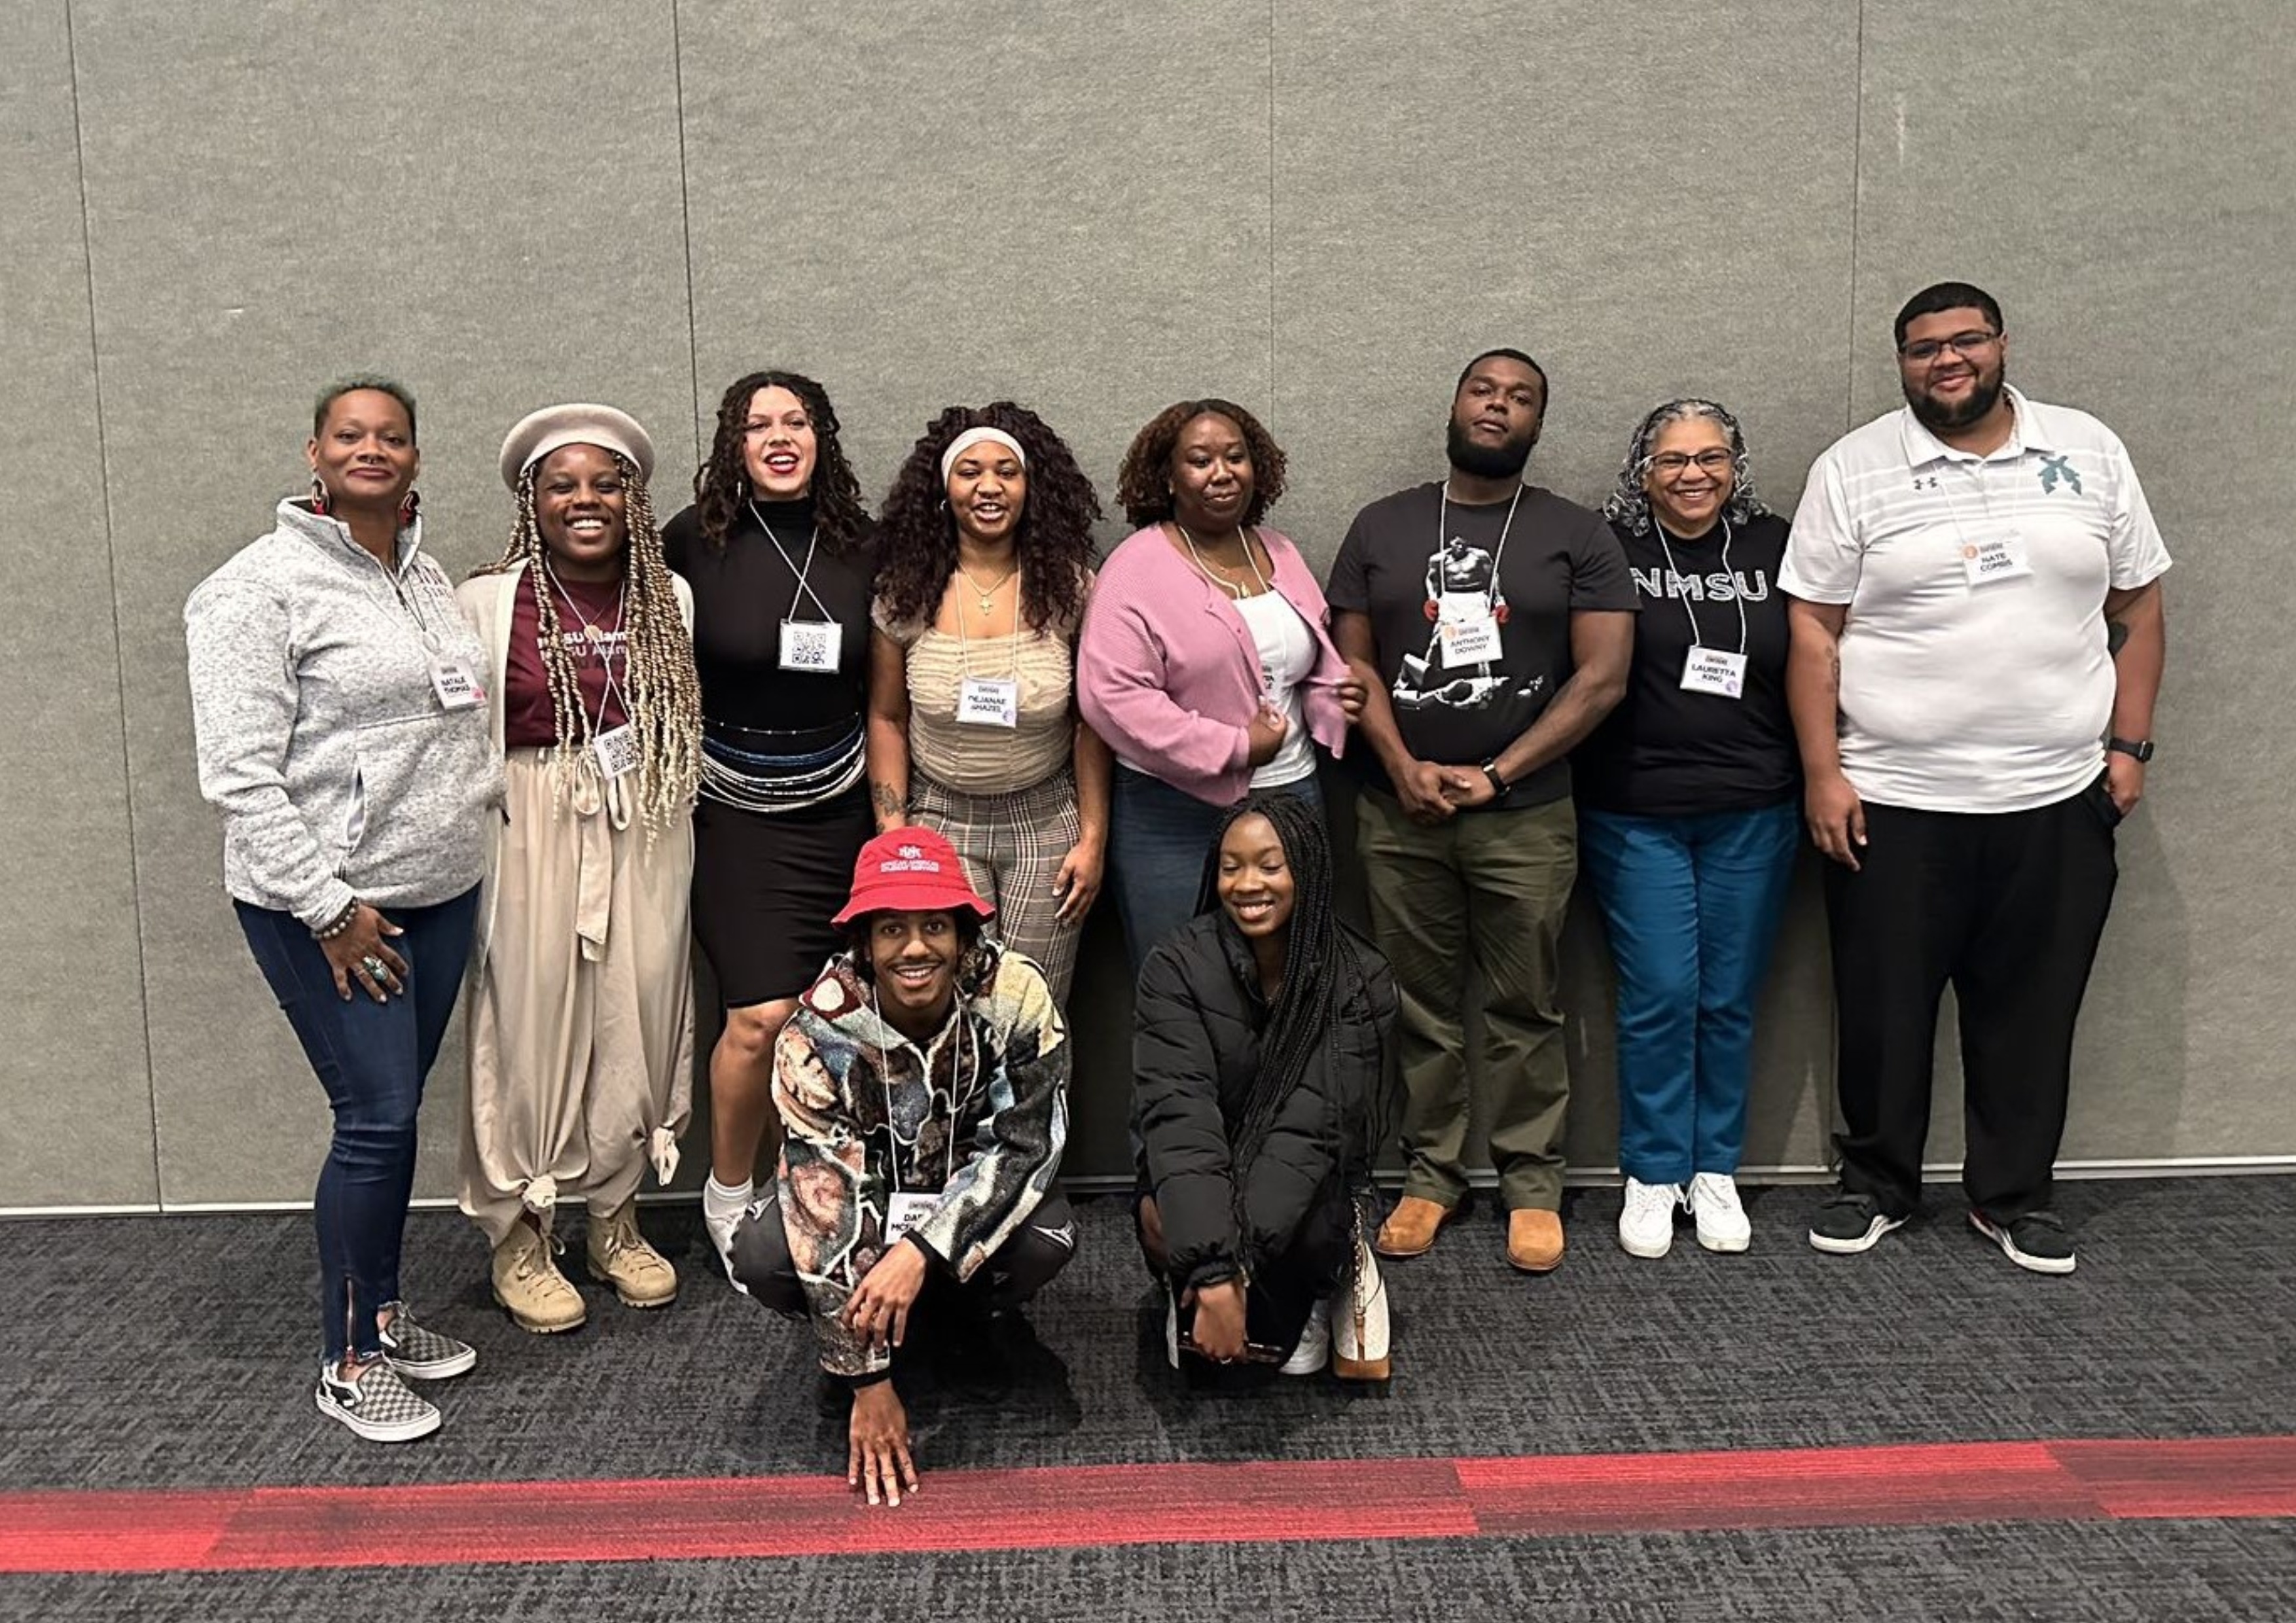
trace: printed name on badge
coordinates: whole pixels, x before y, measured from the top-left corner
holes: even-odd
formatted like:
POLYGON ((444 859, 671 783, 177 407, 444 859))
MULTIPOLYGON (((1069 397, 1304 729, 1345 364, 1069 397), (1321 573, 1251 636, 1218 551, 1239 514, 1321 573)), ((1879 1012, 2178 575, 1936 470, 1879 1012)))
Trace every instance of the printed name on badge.
POLYGON ((1438 628, 1444 665, 1447 668, 1495 661, 1502 657, 1501 633, 1496 620, 1486 607, 1469 618, 1440 620, 1438 628))
POLYGON ((884 1241, 887 1248, 902 1237, 933 1211, 940 1198, 939 1193, 895 1193, 889 1197, 885 1225, 884 1241))
POLYGON ((1683 691, 1706 693, 1734 700, 1742 699, 1749 656, 1736 652, 1693 645, 1688 650, 1679 686, 1683 691))
POLYGON ((2021 538, 2013 534, 1992 537, 1964 544, 1961 555, 1968 585, 1980 586, 2007 579, 2027 578, 2031 575, 2021 538))
POLYGON ((430 668, 430 678, 442 708, 449 711, 468 709, 483 704, 487 696, 476 674, 465 661, 442 656, 432 659, 430 668))
POLYGON ((786 619, 781 622, 780 668, 783 669, 832 675, 838 670, 841 653, 841 624, 835 621, 804 621, 786 619))
POLYGON ((1018 728, 1019 684, 1015 678, 963 677, 957 701, 956 719, 961 724, 1018 728))

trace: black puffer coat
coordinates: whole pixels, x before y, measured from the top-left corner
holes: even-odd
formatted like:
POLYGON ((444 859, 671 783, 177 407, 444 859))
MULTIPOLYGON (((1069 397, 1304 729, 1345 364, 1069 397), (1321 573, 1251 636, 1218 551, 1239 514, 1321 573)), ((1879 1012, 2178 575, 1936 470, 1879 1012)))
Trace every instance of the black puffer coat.
POLYGON ((1136 1000, 1134 1117, 1142 1140, 1144 1184, 1156 1196, 1175 1284, 1187 1288, 1217 1283, 1303 1248, 1320 1256, 1332 1252, 1330 1228, 1343 1241, 1354 1223, 1349 1183, 1366 1173, 1374 1146, 1364 1140, 1384 1081, 1383 1053, 1398 1005, 1388 963, 1367 940, 1349 931, 1359 971, 1340 992, 1340 1014, 1288 1099, 1245 1178, 1244 1234, 1238 1234, 1229 1134, 1259 1067, 1270 1009, 1260 995, 1252 955, 1222 914, 1210 911, 1155 947, 1142 969, 1136 1000))

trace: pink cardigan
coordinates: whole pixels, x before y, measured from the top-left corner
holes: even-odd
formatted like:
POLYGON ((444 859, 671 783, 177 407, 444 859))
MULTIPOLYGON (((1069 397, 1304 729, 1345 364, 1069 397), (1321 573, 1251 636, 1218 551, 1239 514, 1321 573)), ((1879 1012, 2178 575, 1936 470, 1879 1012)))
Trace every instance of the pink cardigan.
MULTIPOLYGON (((1076 691, 1083 717, 1116 753, 1197 799, 1220 807, 1234 803, 1249 791, 1249 725, 1261 697, 1261 665, 1251 633, 1232 602, 1175 549, 1158 527, 1151 525, 1119 543, 1101 569, 1086 612, 1078 648, 1076 691)), ((1342 752, 1348 726, 1335 690, 1348 668, 1328 636, 1328 607, 1315 578, 1290 538, 1262 525, 1257 529, 1274 565, 1274 587, 1299 612, 1316 640, 1319 659, 1300 692, 1310 736, 1336 756, 1342 752)))

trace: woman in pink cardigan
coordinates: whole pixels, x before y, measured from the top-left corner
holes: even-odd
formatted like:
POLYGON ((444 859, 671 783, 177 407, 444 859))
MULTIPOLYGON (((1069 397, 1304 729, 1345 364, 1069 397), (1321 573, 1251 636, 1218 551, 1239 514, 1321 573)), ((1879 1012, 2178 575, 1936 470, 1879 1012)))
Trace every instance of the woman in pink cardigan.
POLYGON ((1283 488, 1283 454, 1251 414, 1223 399, 1181 401, 1160 413, 1136 435, 1119 470, 1119 499, 1137 530, 1116 548, 1102 569, 1084 620, 1078 656, 1078 698, 1083 717, 1116 755, 1108 850, 1119 906, 1135 970, 1160 939, 1193 915, 1205 859, 1222 812, 1254 790, 1284 789, 1319 807, 1316 745, 1339 755, 1362 693, 1327 635, 1328 609, 1315 578, 1289 538, 1259 522, 1283 488))

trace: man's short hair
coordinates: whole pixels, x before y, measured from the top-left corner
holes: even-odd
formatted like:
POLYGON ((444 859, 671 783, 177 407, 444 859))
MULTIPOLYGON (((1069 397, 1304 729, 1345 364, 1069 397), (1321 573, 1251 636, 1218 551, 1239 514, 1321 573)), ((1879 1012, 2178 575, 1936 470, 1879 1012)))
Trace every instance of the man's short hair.
POLYGON ((1455 398, 1474 369, 1482 361, 1495 357, 1508 358, 1523 365, 1538 379, 1541 388, 1541 415, 1551 403, 1551 391, 1546 374, 1538 362, 1529 354, 1513 348, 1494 348, 1479 353, 1464 367, 1455 384, 1455 398))
POLYGON ((1943 282, 1923 289, 1908 299, 1897 315, 1894 328, 1895 345, 1902 348, 1911 323, 1923 316, 1956 308, 1973 307, 1983 313, 1996 333, 2005 331, 2000 305, 1991 295, 1969 283, 1943 282))

